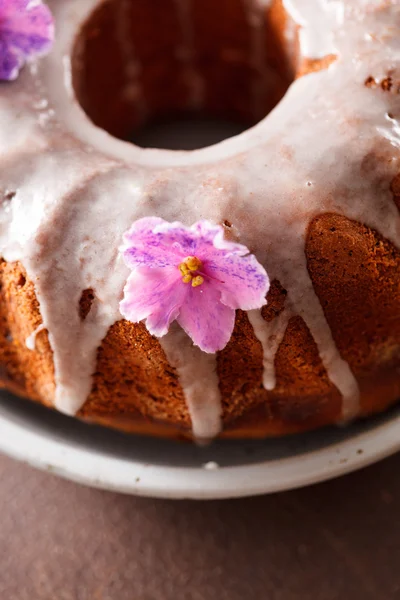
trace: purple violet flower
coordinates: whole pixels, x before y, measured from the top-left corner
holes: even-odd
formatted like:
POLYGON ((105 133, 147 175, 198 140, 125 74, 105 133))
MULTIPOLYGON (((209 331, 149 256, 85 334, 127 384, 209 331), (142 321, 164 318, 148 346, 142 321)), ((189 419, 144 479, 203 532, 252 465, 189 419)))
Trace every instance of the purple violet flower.
POLYGON ((225 239, 223 227, 204 220, 187 227, 178 222, 170 223, 160 218, 149 217, 138 220, 124 236, 124 244, 121 249, 126 265, 132 270, 124 290, 124 297, 120 304, 120 312, 127 320, 136 323, 146 319, 147 331, 158 337, 164 336, 168 331, 170 325, 175 319, 198 347, 205 352, 213 353, 224 348, 230 339, 234 326, 236 309, 248 310, 261 308, 266 303, 269 281, 266 271, 245 246, 225 239))
POLYGON ((0 0, 0 80, 13 80, 17 78, 19 71, 27 59, 37 55, 41 55, 50 50, 54 36, 54 22, 49 8, 39 0, 0 0))

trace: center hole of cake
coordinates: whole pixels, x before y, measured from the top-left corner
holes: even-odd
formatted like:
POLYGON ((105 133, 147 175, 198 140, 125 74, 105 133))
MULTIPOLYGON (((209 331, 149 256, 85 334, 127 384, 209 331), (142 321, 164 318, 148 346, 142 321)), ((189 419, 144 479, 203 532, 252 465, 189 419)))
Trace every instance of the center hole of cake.
POLYGON ((74 88, 78 100, 88 116, 94 123, 114 136, 140 146, 189 150, 207 146, 242 132, 265 117, 283 96, 293 79, 294 67, 289 58, 290 52, 285 46, 280 0, 263 7, 255 0, 106 0, 90 15, 76 39, 72 59, 74 88))
POLYGON ((152 120, 143 127, 133 132, 128 141, 145 148, 160 148, 174 150, 193 150, 206 147, 243 132, 247 128, 243 124, 233 121, 206 115, 195 115, 189 113, 177 115, 172 114, 160 119, 152 120))

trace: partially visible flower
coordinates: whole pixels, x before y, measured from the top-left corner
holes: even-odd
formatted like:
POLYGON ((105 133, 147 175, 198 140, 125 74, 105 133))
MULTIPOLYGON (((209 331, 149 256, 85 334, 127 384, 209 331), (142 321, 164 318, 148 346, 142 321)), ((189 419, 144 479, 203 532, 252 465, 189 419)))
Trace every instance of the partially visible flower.
POLYGON ((13 80, 17 78, 19 71, 27 59, 35 56, 44 54, 50 50, 54 36, 54 22, 49 8, 39 0, 0 0, 0 80, 13 80))
POLYGON ((170 223, 160 218, 148 217, 136 221, 124 237, 124 244, 121 249, 126 265, 132 270, 124 290, 124 297, 120 304, 121 314, 128 320, 135 323, 146 319, 146 326, 151 334, 161 338, 167 333, 171 323, 176 320, 197 346, 206 352, 213 353, 224 348, 230 339, 234 326, 236 309, 250 310, 260 308, 266 303, 269 281, 266 271, 245 246, 225 239, 223 227, 203 220, 189 227, 178 222, 170 223))

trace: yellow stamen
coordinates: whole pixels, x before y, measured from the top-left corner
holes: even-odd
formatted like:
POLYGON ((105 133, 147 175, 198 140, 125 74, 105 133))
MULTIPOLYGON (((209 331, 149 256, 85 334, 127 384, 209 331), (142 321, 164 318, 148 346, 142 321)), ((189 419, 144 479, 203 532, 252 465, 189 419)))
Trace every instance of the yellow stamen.
POLYGON ((185 283, 191 283, 193 287, 199 286, 204 282, 204 278, 200 275, 196 274, 198 270, 202 268, 202 263, 197 257, 193 256, 189 256, 178 267, 182 275, 182 281, 185 283))
POLYGON ((195 271, 199 270, 202 266, 202 262, 196 257, 188 256, 190 257, 187 257, 183 264, 185 264, 190 271, 195 271))
POLYGON ((192 287, 196 287, 201 285, 204 281, 204 279, 202 276, 198 275, 198 276, 193 277, 192 282, 192 287))

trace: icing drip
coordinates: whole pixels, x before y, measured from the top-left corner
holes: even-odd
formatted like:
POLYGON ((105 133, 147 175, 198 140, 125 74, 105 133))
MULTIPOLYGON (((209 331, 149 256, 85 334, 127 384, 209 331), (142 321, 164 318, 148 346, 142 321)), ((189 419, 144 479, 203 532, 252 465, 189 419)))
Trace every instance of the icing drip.
POLYGON ((42 264, 42 272, 37 287, 40 297, 48 297, 51 293, 58 299, 41 307, 43 319, 49 332, 49 338, 54 354, 56 390, 55 405, 59 410, 68 414, 75 414, 82 406, 91 390, 92 377, 96 364, 97 351, 110 326, 120 319, 119 299, 127 274, 118 253, 118 247, 127 222, 131 217, 139 188, 126 181, 123 170, 108 167, 80 185, 78 191, 68 197, 68 209, 55 217, 62 218, 64 235, 49 263, 42 264), (82 323, 79 311, 79 300, 84 289, 93 289, 95 298, 90 311, 82 323), (109 225, 115 202, 114 193, 126 200, 112 219, 113 223, 109 225), (84 227, 80 224, 82 211, 87 215, 84 227), (109 200, 99 202, 104 192, 109 200))
POLYGON ((25 342, 26 346, 29 350, 34 351, 36 347, 36 338, 39 333, 45 329, 45 327, 43 323, 42 323, 26 338, 25 342))
MULTIPOLYGON (((318 347, 321 359, 330 380, 342 394, 342 420, 346 422, 357 416, 359 409, 359 390, 358 385, 347 363, 340 357, 318 300, 311 288, 305 296, 305 303, 300 297, 295 301, 296 311, 305 321, 309 328, 318 347), (313 301, 309 302, 314 295, 313 301)), ((276 385, 275 366, 274 364, 276 353, 283 339, 289 320, 294 314, 291 309, 286 308, 280 315, 270 322, 265 321, 260 311, 249 311, 248 315, 256 336, 263 346, 263 387, 268 390, 273 390, 276 385)), ((302 293, 305 291, 302 284, 302 293)), ((288 298, 287 303, 291 304, 288 298)))
POLYGON ((120 50, 125 71, 126 85, 124 92, 124 99, 129 102, 134 102, 136 105, 136 109, 142 120, 145 118, 147 111, 146 103, 142 87, 140 82, 141 66, 139 61, 135 56, 134 42, 131 38, 129 27, 130 21, 130 0, 120 0, 119 5, 119 9, 116 13, 116 25, 117 35, 120 46, 120 50))
POLYGON ((275 363, 275 356, 282 341, 289 321, 292 315, 289 309, 285 309, 275 318, 268 323, 263 317, 261 311, 256 310, 247 312, 248 317, 257 338, 262 345, 263 351, 263 385, 266 390, 273 390, 276 386, 275 363))
POLYGON ((216 356, 204 353, 194 346, 189 338, 175 323, 167 335, 159 340, 170 364, 177 370, 180 383, 184 392, 192 424, 193 435, 199 441, 207 441, 215 437, 221 430, 221 420, 222 410, 219 383, 216 367, 216 356))
POLYGON ((334 341, 331 331, 327 322, 320 303, 314 291, 311 280, 303 272, 301 285, 296 285, 293 278, 298 276, 299 270, 296 275, 294 269, 283 285, 292 284, 290 288, 290 304, 295 307, 297 313, 302 317, 309 328, 319 351, 320 357, 330 380, 337 388, 342 396, 342 419, 345 423, 355 417, 359 411, 359 389, 358 384, 347 362, 342 359, 334 341))
MULTIPOLYGON (((99 0, 48 1, 57 21, 61 23, 54 51, 31 69, 26 69, 12 86, 3 86, 0 98, 0 162, 2 169, 1 189, 17 191, 15 197, 0 206, 0 251, 6 261, 21 261, 34 284, 43 321, 54 355, 57 408, 72 414, 80 408, 90 392, 97 351, 110 326, 121 318, 118 305, 128 272, 116 253, 123 234, 140 216, 157 215, 169 221, 179 220, 189 225, 204 217, 219 223, 228 218, 240 235, 240 241, 251 249, 273 279, 277 279, 288 291, 288 305, 276 322, 264 323, 259 313, 248 315, 264 348, 264 386, 270 390, 274 383, 273 361, 288 315, 301 315, 313 335, 329 378, 343 395, 343 419, 350 419, 358 410, 358 387, 352 372, 339 353, 308 273, 305 252, 307 229, 313 218, 327 212, 343 215, 373 228, 400 249, 400 221, 388 184, 400 170, 399 95, 365 87, 368 76, 384 77, 389 68, 399 80, 400 39, 392 23, 400 23, 400 7, 386 2, 373 7, 359 1, 285 0, 285 7, 297 9, 298 22, 303 23, 302 53, 323 56, 334 48, 340 58, 328 69, 298 79, 268 118, 246 133, 207 149, 187 153, 142 149, 115 139, 93 125, 66 92, 62 64, 67 69, 75 32, 99 0), (84 322, 79 318, 79 300, 84 289, 92 289, 96 299, 84 322), (54 114, 43 128, 40 123, 38 105, 45 98, 54 114), (314 30, 333 45, 318 48, 305 37, 314 30), (335 32, 343 8, 345 15, 340 31, 335 32)), ((200 353, 181 330, 173 330, 161 342, 169 361, 177 369, 187 400, 195 435, 205 439, 217 434, 221 426, 221 404, 215 357, 200 353)), ((129 81, 138 76, 133 49, 126 35, 128 2, 123 3, 119 17, 129 81)), ((181 18, 188 5, 181 0, 181 18)), ((254 42, 254 63, 260 59, 254 42)))
POLYGON ((189 107, 193 109, 201 109, 204 99, 205 83, 195 65, 195 48, 194 41, 193 22, 191 12, 191 0, 174 0, 181 28, 182 44, 177 50, 178 58, 185 64, 186 78, 190 90, 189 107))

